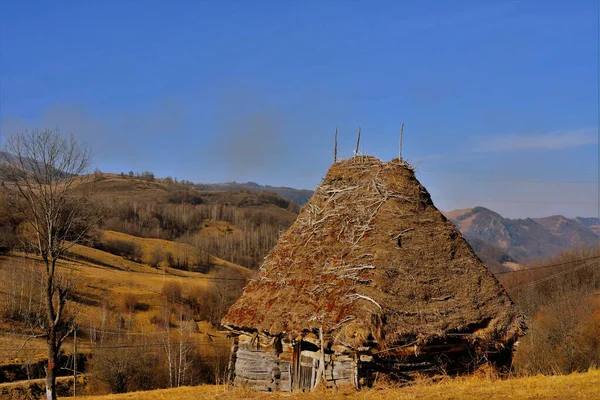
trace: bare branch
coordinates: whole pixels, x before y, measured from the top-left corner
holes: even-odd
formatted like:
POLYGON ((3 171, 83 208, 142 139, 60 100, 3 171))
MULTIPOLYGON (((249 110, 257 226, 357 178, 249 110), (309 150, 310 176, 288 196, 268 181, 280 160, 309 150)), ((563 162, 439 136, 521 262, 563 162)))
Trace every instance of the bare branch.
POLYGON ((29 340, 36 338, 42 337, 46 337, 48 335, 45 333, 41 334, 33 335, 28 336, 19 348, 15 353, 15 357, 19 354, 21 350, 25 347, 29 340))

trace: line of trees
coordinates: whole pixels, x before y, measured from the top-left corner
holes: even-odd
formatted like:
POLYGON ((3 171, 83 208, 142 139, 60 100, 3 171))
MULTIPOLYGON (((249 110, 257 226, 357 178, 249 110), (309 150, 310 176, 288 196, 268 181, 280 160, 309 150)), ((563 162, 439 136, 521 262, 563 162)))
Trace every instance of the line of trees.
MULTIPOLYGON (((99 226, 103 229, 117 231, 140 237, 165 239, 183 242, 194 246, 199 250, 249 268, 257 268, 266 254, 275 244, 280 234, 293 222, 288 213, 282 217, 277 210, 259 210, 232 205, 214 204, 164 203, 109 199, 102 199, 99 207, 107 211, 99 226), (206 225, 205 220, 222 221, 230 223, 231 227, 218 236, 197 236, 206 225)), ((187 199, 193 203, 193 199, 187 199)))
POLYGON ((557 256, 529 265, 530 270, 501 276, 501 281, 508 289, 511 296, 527 317, 528 332, 521 340, 516 352, 513 366, 517 374, 526 375, 581 372, 600 364, 600 246, 593 248, 585 248, 563 252, 557 256), (535 270, 537 266, 560 264, 554 267, 535 270), (551 275, 552 279, 543 280, 551 275))
POLYGON ((160 295, 162 303, 159 311, 151 320, 157 330, 151 334, 136 333, 135 314, 139 303, 132 296, 120 298, 115 305, 109 308, 114 315, 110 317, 99 317, 98 327, 90 331, 93 342, 93 359, 90 371, 91 376, 108 385, 113 393, 207 383, 223 383, 229 352, 229 343, 214 342, 208 334, 199 332, 197 320, 219 320, 241 291, 242 287, 239 283, 223 281, 226 287, 220 285, 207 288, 193 286, 184 288, 179 282, 165 281, 160 295), (119 337, 106 339, 107 334, 115 334, 110 330, 123 329, 127 330, 119 337), (125 317, 130 321, 122 322, 125 317))

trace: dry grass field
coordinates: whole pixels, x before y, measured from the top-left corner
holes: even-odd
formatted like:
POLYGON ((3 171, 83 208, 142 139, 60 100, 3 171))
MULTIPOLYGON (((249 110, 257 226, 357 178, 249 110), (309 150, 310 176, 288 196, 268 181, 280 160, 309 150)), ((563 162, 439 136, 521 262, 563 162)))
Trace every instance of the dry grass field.
MULTIPOLYGON (((176 282, 185 287, 194 286, 205 289, 215 285, 211 275, 165 267, 156 268, 96 249, 76 244, 70 251, 75 258, 59 262, 59 269, 62 273, 74 279, 76 301, 71 304, 79 315, 78 319, 81 326, 86 327, 97 324, 103 305, 113 306, 119 303, 119 299, 126 294, 135 296, 141 307, 132 316, 135 320, 135 331, 152 335, 157 328, 150 323, 151 318, 159 313, 161 302, 160 294, 165 282, 176 282)), ((26 346, 21 348, 24 342, 23 332, 30 332, 21 324, 0 319, 0 364, 17 364, 35 362, 45 359, 47 352, 46 344, 42 338, 36 338, 28 341, 26 346)), ((187 251, 192 255, 191 246, 159 239, 146 239, 111 231, 105 231, 103 235, 107 238, 134 242, 141 247, 144 256, 157 246, 175 253, 187 251)), ((12 271, 24 271, 41 267, 41 262, 16 252, 13 256, 0 256, 0 273, 8 278, 12 271)), ((212 256, 211 261, 217 271, 239 277, 247 277, 253 274, 250 270, 212 256)), ((197 340, 204 340, 207 334, 222 339, 208 323, 200 323, 198 332, 194 334, 197 340)), ((88 341, 82 341, 79 345, 79 351, 85 353, 90 351, 88 341)), ((72 346, 69 338, 64 347, 65 354, 69 356, 72 346)), ((0 293, 9 291, 0 285, 0 293)), ((11 279, 5 279, 0 283, 9 284, 11 279)))
POLYGON ((104 396, 78 397, 83 400, 128 400, 132 399, 163 400, 170 399, 185 400, 200 399, 204 400, 247 399, 331 400, 340 399, 374 400, 443 399, 469 400, 482 399, 490 400, 503 399, 600 399, 600 370, 596 369, 583 373, 560 376, 539 376, 502 380, 474 377, 447 379, 437 383, 418 383, 410 387, 398 388, 376 388, 359 392, 351 390, 340 390, 336 392, 317 391, 312 393, 283 394, 271 394, 254 392, 242 389, 234 389, 229 387, 205 385, 201 386, 104 396))

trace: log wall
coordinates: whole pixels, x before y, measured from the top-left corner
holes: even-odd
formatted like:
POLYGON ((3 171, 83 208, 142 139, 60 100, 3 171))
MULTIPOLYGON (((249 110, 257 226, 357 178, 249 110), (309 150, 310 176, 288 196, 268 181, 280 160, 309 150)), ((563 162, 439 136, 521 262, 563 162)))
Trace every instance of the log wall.
POLYGON ((360 347, 355 350, 339 345, 330 346, 322 357, 318 346, 310 341, 290 342, 276 338, 253 335, 241 334, 234 341, 230 366, 235 369, 231 375, 234 385, 247 387, 259 391, 309 391, 314 387, 321 360, 325 360, 325 386, 331 388, 346 385, 352 385, 356 388, 371 386, 378 376, 384 375, 401 380, 410 380, 414 374, 436 375, 441 374, 458 374, 470 372, 486 361, 490 349, 483 354, 466 340, 439 341, 423 346, 402 346, 390 351, 383 352, 374 347, 360 347))
MULTIPOLYGON (((277 346, 274 346, 274 338, 263 338, 245 335, 240 335, 238 339, 238 347, 235 357, 235 369, 233 375, 233 385, 247 387, 254 390, 261 391, 291 391, 290 381, 291 365, 291 357, 280 357, 283 353, 278 353, 277 346)), ((284 353, 286 352, 285 345, 284 347, 284 353)))
MULTIPOLYGON (((233 341, 230 367, 234 368, 230 375, 235 386, 240 386, 259 391, 290 391, 294 390, 309 391, 314 385, 321 357, 320 351, 304 350, 300 349, 300 353, 295 353, 293 344, 285 341, 277 343, 277 339, 246 335, 242 334, 233 341), (297 361, 298 365, 294 365, 294 354, 297 354, 297 361)), ((352 354, 337 354, 325 352, 325 383, 327 387, 335 387, 354 383, 354 359, 352 354)))

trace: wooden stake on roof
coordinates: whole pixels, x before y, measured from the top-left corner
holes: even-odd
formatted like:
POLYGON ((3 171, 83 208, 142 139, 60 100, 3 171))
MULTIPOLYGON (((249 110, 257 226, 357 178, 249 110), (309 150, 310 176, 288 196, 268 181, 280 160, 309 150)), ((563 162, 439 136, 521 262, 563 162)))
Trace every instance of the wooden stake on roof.
POLYGON ((399 160, 403 159, 402 158, 402 149, 403 143, 402 145, 403 138, 403 134, 404 122, 402 122, 400 132, 400 136, 399 153, 399 160))
POLYGON ((357 140, 356 147, 354 152, 355 156, 358 155, 359 145, 361 133, 361 129, 359 125, 358 131, 358 135, 357 140))
POLYGON ((336 127, 335 137, 334 144, 334 164, 337 160, 337 144, 338 132, 338 128, 336 127))

